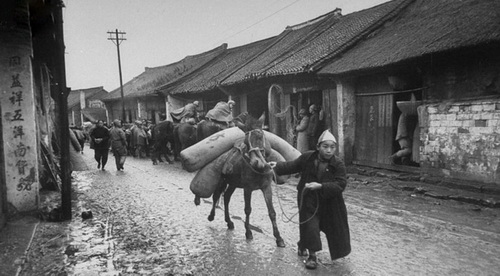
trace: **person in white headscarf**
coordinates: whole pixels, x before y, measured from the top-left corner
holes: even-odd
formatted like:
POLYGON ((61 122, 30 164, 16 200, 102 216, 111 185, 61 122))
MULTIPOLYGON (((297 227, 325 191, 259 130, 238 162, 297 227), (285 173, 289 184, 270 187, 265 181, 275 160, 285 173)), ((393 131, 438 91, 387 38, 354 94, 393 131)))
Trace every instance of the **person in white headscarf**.
POLYGON ((332 260, 347 256, 351 252, 349 228, 346 208, 342 194, 347 184, 346 169, 343 161, 335 155, 337 144, 335 137, 329 130, 325 130, 317 140, 316 150, 306 152, 293 161, 273 162, 269 163, 277 175, 284 175, 300 173, 301 177, 297 187, 300 225, 299 224, 300 239, 298 243, 298 255, 308 257, 305 262, 306 269, 316 269, 318 264, 316 252, 322 250, 320 231, 324 232, 327 238, 330 255, 332 260))

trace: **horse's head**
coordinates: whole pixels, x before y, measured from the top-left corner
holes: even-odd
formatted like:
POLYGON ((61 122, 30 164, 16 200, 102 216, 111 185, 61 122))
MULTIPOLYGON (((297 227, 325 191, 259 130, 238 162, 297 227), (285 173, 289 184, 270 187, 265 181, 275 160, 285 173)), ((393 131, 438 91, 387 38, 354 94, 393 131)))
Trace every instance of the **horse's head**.
POLYGON ((246 148, 246 156, 248 157, 250 166, 255 170, 259 172, 266 172, 271 169, 267 162, 265 158, 266 146, 266 139, 264 133, 262 129, 264 124, 265 116, 263 113, 262 116, 257 120, 250 116, 247 117, 244 123, 240 122, 236 122, 237 126, 245 132, 245 137, 244 141, 246 148))

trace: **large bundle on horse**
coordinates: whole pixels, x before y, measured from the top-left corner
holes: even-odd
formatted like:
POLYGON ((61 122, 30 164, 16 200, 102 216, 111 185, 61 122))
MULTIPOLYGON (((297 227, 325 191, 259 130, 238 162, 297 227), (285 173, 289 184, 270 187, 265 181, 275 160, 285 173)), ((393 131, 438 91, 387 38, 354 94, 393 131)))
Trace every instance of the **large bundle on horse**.
POLYGON ((271 148, 272 148, 282 155, 286 161, 289 161, 294 160, 299 157, 301 153, 286 141, 272 132, 264 131, 266 138, 269 142, 271 144, 271 148))
POLYGON ((202 198, 206 198, 211 197, 218 185, 222 176, 221 172, 222 172, 225 162, 230 151, 228 151, 206 165, 201 169, 197 173, 191 182, 190 187, 191 191, 197 196, 202 198))
POLYGON ((239 127, 232 127, 218 132, 187 148, 181 151, 180 155, 182 163, 184 169, 190 172, 193 172, 200 169, 224 153, 232 148, 236 140, 244 138, 245 134, 239 127))
MULTIPOLYGON (((237 140, 244 138, 245 133, 238 127, 232 127, 220 131, 181 151, 180 155, 183 166, 184 169, 190 172, 193 172, 200 169, 224 153, 232 148, 237 140)), ((286 141, 280 137, 268 131, 264 131, 267 141, 270 145, 271 149, 275 150, 286 161, 294 160, 300 156, 300 152, 297 150, 286 141)), ((271 156, 276 157, 276 153, 271 156)), ((277 160, 268 160, 271 161, 279 161, 277 160)), ((268 152, 268 155, 272 152, 268 152)))

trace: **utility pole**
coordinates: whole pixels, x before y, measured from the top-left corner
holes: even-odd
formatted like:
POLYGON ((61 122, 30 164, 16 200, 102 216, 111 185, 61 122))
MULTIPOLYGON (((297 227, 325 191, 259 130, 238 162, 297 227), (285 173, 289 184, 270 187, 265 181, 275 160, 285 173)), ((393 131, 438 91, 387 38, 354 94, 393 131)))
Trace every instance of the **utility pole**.
POLYGON ((120 43, 124 40, 126 40, 127 39, 122 36, 126 34, 125 32, 119 32, 117 29, 113 32, 107 32, 109 35, 108 40, 110 40, 117 46, 118 60, 119 71, 120 83, 121 98, 122 108, 122 121, 124 122, 126 118, 125 113, 125 109, 124 96, 122 78, 121 64, 120 53, 120 46, 119 48, 120 43), (115 37, 112 36, 115 35, 115 37))

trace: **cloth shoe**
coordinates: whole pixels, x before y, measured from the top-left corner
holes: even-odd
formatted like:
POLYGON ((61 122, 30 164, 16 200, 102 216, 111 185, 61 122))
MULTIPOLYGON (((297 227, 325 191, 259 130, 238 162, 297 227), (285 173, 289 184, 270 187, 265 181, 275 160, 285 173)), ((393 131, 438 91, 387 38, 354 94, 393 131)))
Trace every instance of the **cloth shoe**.
POLYGON ((317 257, 315 256, 309 256, 309 257, 305 263, 305 267, 308 269, 316 269, 318 265, 317 261, 317 257))

